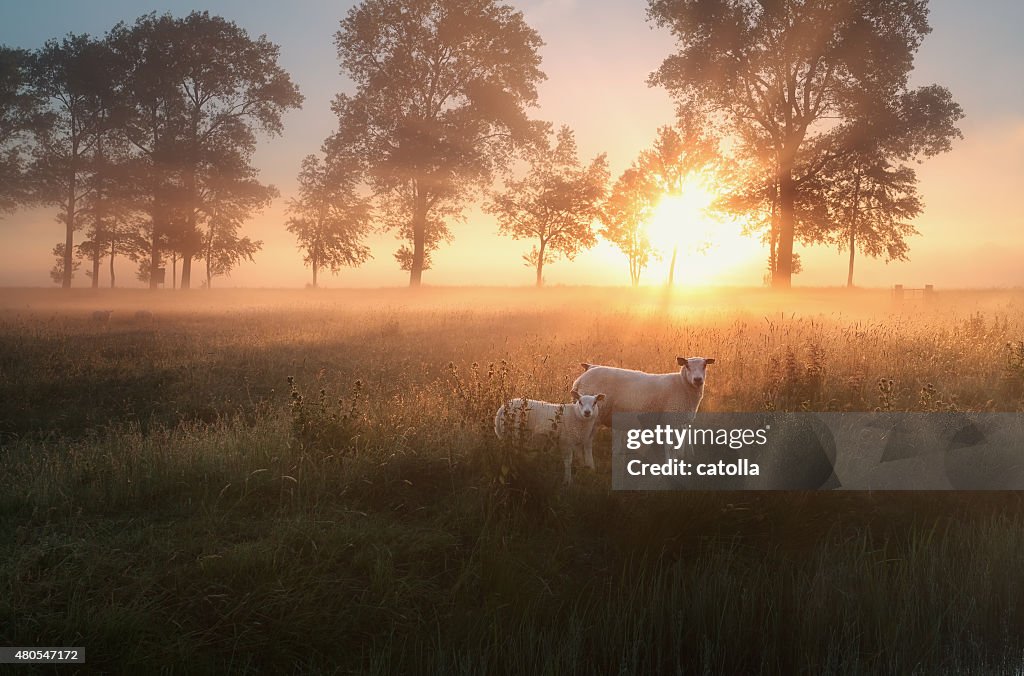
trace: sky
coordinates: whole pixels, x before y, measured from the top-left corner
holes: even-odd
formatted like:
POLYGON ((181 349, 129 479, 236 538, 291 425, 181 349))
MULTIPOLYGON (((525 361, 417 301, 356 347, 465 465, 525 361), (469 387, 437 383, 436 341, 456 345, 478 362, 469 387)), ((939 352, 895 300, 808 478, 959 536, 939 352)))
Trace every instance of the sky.
MULTIPOLYGON (((960 125, 965 137, 952 150, 917 167, 926 211, 914 222, 921 235, 910 240, 910 262, 886 264, 858 257, 857 282, 865 286, 1024 287, 1024 208, 1017 196, 1024 183, 1024 48, 1017 31, 1024 25, 1024 4, 1017 0, 931 0, 931 32, 918 53, 911 86, 938 83, 948 87, 967 113, 960 125)), ((352 90, 352 84, 341 75, 333 39, 340 20, 354 3, 299 0, 287 3, 238 0, 135 2, 124 0, 33 0, 0 0, 0 44, 31 49, 69 32, 102 35, 114 25, 152 11, 183 15, 196 8, 235 21, 252 35, 264 34, 281 48, 280 62, 306 96, 303 109, 286 113, 281 137, 262 138, 254 160, 263 181, 277 186, 282 196, 245 226, 245 234, 263 241, 263 250, 227 278, 214 279, 214 287, 299 287, 311 281, 293 237, 284 229, 286 200, 294 194, 300 163, 336 128, 329 101, 339 92, 352 90)), ((651 143, 658 127, 673 121, 673 102, 663 89, 647 87, 647 77, 674 48, 670 34, 646 22, 646 3, 638 0, 511 0, 547 44, 540 50, 547 79, 539 88, 539 104, 531 116, 573 128, 584 160, 606 151, 613 178, 630 165, 639 151, 651 143)), ((424 274, 425 284, 528 285, 535 275, 520 259, 532 244, 499 236, 495 220, 471 206, 463 222, 452 224, 454 241, 434 254, 433 268, 424 274)), ((64 237, 54 208, 21 211, 0 216, 0 286, 50 286, 51 248, 64 237)), ((704 255, 683 250, 676 277, 678 284, 761 285, 767 253, 753 242, 737 242, 738 223, 713 224, 716 242, 704 255)), ((628 285, 627 260, 605 242, 571 261, 561 260, 544 268, 547 284, 628 285)), ((374 258, 362 267, 322 277, 322 286, 347 287, 401 286, 409 280, 391 256, 399 243, 387 232, 368 240, 374 258)), ((793 282, 805 286, 838 286, 846 283, 846 254, 824 247, 798 247, 805 270, 793 282)), ((662 261, 645 273, 645 283, 660 283, 667 267, 662 261)), ((118 271, 119 285, 132 277, 133 266, 125 261, 118 271)), ((90 284, 80 270, 74 286, 90 284)))

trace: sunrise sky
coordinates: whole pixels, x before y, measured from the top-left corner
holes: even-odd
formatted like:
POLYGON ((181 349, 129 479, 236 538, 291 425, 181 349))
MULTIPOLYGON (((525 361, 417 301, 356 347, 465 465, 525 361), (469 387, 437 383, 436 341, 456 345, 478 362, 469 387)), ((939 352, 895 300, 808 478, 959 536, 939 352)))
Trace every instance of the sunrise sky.
MULTIPOLYGON (((949 153, 917 167, 927 210, 915 223, 922 235, 911 240, 911 262, 888 265, 858 257, 857 284, 867 286, 935 284, 940 287, 1004 287, 1024 285, 1024 213, 1019 194, 1024 184, 1024 48, 1018 32, 1024 24, 1024 4, 1016 0, 987 0, 976 4, 955 0, 931 0, 931 28, 917 59, 912 85, 938 83, 948 87, 967 114, 961 125, 965 138, 949 153)), ((351 85, 341 76, 332 37, 352 3, 309 1, 278 3, 225 0, 149 3, 115 0, 14 2, 1 0, 0 43, 29 49, 70 32, 101 35, 116 23, 153 11, 183 15, 201 8, 236 22, 254 35, 265 34, 282 48, 280 61, 306 97, 303 109, 286 114, 284 136, 262 141, 255 159, 263 180, 278 187, 283 196, 248 225, 245 233, 265 243, 255 262, 238 268, 230 278, 214 280, 214 286, 296 287, 311 280, 291 235, 283 229, 285 200, 292 195, 302 157, 315 151, 336 126, 329 101, 351 85)), ((645 22, 646 2, 619 0, 513 0, 547 44, 541 52, 547 77, 534 117, 573 127, 584 158, 606 151, 614 179, 653 138, 657 126, 672 122, 672 104, 665 90, 646 86, 646 78, 673 49, 671 36, 645 22)), ((453 225, 455 241, 434 254, 434 267, 423 275, 425 284, 530 285, 535 274, 520 261, 531 243, 497 236, 495 220, 471 207, 465 222, 453 225)), ((64 238, 53 208, 0 215, 0 286, 50 286, 51 247, 64 238)), ((716 225, 719 245, 697 261, 684 252, 677 274, 678 282, 760 286, 767 253, 753 241, 737 241, 734 224, 716 225)), ((571 262, 561 260, 545 268, 547 284, 629 284, 627 261, 609 244, 603 243, 571 262)), ((320 279, 323 286, 398 286, 409 280, 391 256, 398 244, 391 233, 370 239, 374 259, 363 267, 320 279)), ((830 248, 799 248, 805 271, 794 279, 796 285, 835 286, 846 284, 846 256, 830 248)), ((644 283, 662 282, 664 265, 645 272, 644 283)), ((118 283, 133 279, 134 266, 122 264, 118 283)), ((80 270, 74 286, 90 283, 80 270)))

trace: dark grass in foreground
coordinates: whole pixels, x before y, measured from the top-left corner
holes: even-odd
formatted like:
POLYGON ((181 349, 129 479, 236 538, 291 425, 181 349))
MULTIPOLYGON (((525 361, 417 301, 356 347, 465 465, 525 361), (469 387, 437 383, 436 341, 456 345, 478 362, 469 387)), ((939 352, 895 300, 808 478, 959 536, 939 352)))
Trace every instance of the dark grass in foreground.
POLYGON ((703 311, 702 317, 640 310, 574 314, 552 307, 354 307, 347 302, 285 309, 166 308, 151 327, 125 320, 97 328, 74 312, 7 314, 2 325, 4 396, 0 403, 0 645, 84 645, 92 671, 186 673, 262 672, 267 673, 1019 673, 1024 659, 1024 507, 1021 494, 611 493, 604 436, 597 475, 582 473, 572 491, 561 488, 558 458, 523 453, 492 440, 489 425, 498 400, 513 393, 558 398, 580 353, 653 368, 687 346, 722 360, 708 402, 719 410, 757 410, 762 407, 862 410, 888 402, 890 407, 1021 411, 1011 361, 1000 361, 1002 347, 1024 335, 1017 296, 981 307, 961 302, 941 322, 927 314, 869 319, 809 313, 785 319, 781 328, 746 311, 703 311), (773 377, 772 363, 785 365, 789 352, 798 363, 791 383, 773 377), (977 376, 944 368, 989 353, 977 376), (859 331, 858 353, 852 356, 842 336, 859 331), (888 394, 870 386, 881 377, 895 382, 888 394), (851 386, 851 374, 870 384, 851 386))

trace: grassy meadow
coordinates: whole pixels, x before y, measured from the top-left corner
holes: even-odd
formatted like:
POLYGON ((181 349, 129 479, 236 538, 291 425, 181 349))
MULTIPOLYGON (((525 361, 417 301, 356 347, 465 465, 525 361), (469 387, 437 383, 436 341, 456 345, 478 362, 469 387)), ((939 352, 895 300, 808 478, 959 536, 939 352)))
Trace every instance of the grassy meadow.
POLYGON ((580 470, 571 489, 562 488, 559 457, 518 451, 493 437, 493 412, 511 395, 565 401, 583 360, 655 371, 673 371, 676 355, 715 357, 702 409, 724 411, 797 410, 1024 411, 1024 291, 945 292, 896 304, 885 291, 806 290, 781 296, 762 290, 684 291, 581 289, 452 289, 168 292, 4 290, 0 297, 0 646, 85 646, 89 670, 116 673, 366 673, 1021 674, 1024 656, 1024 497, 1016 493, 618 493, 610 491, 610 435, 603 431, 595 445, 597 473, 580 470), (109 324, 90 319, 97 309, 114 309, 109 324))

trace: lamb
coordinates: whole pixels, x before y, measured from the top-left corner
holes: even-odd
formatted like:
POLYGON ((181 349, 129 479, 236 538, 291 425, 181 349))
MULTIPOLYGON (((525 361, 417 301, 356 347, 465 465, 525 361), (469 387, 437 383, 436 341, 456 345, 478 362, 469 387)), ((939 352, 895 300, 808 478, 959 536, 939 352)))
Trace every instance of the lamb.
POLYGON ((103 324, 109 324, 109 323, 113 310, 97 310, 92 313, 91 317, 92 321, 103 324))
POLYGON ((605 394, 583 395, 573 389, 573 404, 564 404, 528 399, 517 398, 511 400, 499 408, 495 417, 495 433, 500 438, 506 438, 507 433, 516 434, 519 424, 523 431, 525 444, 532 447, 542 446, 547 440, 553 440, 562 452, 564 461, 564 480, 567 486, 571 484, 573 454, 579 456, 582 448, 585 463, 591 470, 595 467, 592 451, 593 429, 600 413, 600 402, 605 400, 605 394))
MULTIPOLYGON (((677 357, 677 363, 682 367, 678 373, 652 374, 640 371, 582 363, 585 372, 579 376, 573 385, 573 390, 584 394, 599 392, 605 393, 605 404, 601 407, 598 423, 611 427, 614 413, 620 412, 659 413, 696 413, 703 397, 707 366, 715 363, 715 359, 699 357, 677 357)), ((671 460, 671 451, 666 447, 666 460, 671 460)), ((596 424, 591 435, 596 432, 596 424)))

